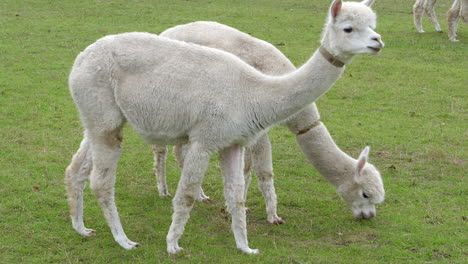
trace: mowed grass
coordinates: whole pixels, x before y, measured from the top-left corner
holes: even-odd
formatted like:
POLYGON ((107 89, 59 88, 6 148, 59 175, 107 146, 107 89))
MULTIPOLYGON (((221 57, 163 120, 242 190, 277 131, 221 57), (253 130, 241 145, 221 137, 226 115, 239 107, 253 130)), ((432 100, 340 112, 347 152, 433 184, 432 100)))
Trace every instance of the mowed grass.
MULTIPOLYGON (((143 142, 128 125, 125 129, 123 151, 117 174, 116 199, 123 225, 129 238, 142 244, 137 250, 125 251, 114 242, 100 209, 88 187, 85 193, 85 221, 87 226, 97 230, 97 237, 83 238, 72 229, 63 181, 64 171, 81 142, 82 128, 67 86, 67 77, 76 55, 95 40, 105 35, 131 31, 159 32, 176 25, 199 20, 211 20, 227 24, 276 45, 298 66, 304 63, 319 45, 320 34, 330 1, 311 0, 283 1, 88 1, 2 0, 0 7, 0 263, 466 263, 468 259, 466 162, 467 158, 467 109, 468 27, 461 23, 458 32, 460 43, 450 43, 446 34, 435 33, 428 19, 424 19, 425 34, 418 34, 413 26, 411 10, 414 1, 400 0, 377 0, 374 7, 378 14, 378 30, 387 46, 378 56, 358 56, 332 89, 317 102, 323 121, 340 147, 355 158, 366 144, 371 146, 371 161, 382 173, 387 194, 385 202, 378 206, 378 217, 370 221, 356 221, 333 188, 306 160, 295 143, 295 137, 282 127, 274 128, 270 133, 273 144, 279 215, 286 220, 286 225, 274 226, 267 223, 263 199, 253 179, 249 194, 248 232, 251 247, 261 249, 261 255, 249 256, 237 251, 230 228, 230 217, 225 213, 222 180, 215 156, 205 178, 204 189, 215 201, 209 204, 196 204, 179 245, 187 250, 174 256, 167 255, 165 239, 171 220, 171 200, 157 196, 151 148, 143 142)), ((171 193, 175 192, 180 173, 171 154, 168 160, 168 181, 171 193)), ((440 24, 446 29, 445 13, 449 6, 448 0, 436 3, 440 24)))

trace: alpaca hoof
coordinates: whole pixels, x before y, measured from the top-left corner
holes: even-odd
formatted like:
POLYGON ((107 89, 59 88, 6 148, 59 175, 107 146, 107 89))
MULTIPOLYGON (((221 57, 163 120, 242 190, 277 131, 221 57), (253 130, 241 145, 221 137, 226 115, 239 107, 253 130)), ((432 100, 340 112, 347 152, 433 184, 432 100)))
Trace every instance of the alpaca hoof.
POLYGON ((254 254, 258 254, 261 252, 257 249, 251 249, 248 247, 244 248, 240 248, 238 249, 247 254, 254 255, 254 254))
POLYGON ((160 197, 166 197, 170 198, 172 197, 170 193, 168 192, 167 187, 162 186, 158 186, 158 192, 160 197))
POLYGON ((280 218, 281 219, 277 219, 275 220, 270 222, 271 224, 276 225, 280 225, 285 223, 285 221, 280 218))
POLYGON ((125 239, 121 241, 117 241, 119 245, 123 248, 127 250, 130 250, 140 246, 140 244, 132 241, 128 239, 125 239))
POLYGON ((247 213, 252 211, 250 208, 246 207, 245 208, 245 212, 247 213))
POLYGON ((85 231, 85 233, 86 231, 85 236, 96 236, 96 231, 92 229, 87 229, 86 227, 85 231))
POLYGON ((166 192, 160 192, 159 195, 161 197, 172 198, 172 195, 170 193, 166 192))
POLYGON ((273 217, 269 219, 268 218, 268 222, 274 225, 278 225, 283 224, 286 222, 283 219, 277 216, 276 216, 274 217, 273 217))
POLYGON ((435 30, 439 33, 443 33, 443 31, 441 30, 435 30))
POLYGON ((425 33, 425 31, 423 30, 418 30, 419 33, 425 33))
POLYGON ((210 203, 214 201, 214 200, 208 197, 201 200, 203 201, 201 202, 206 203, 210 203))
POLYGON ((177 253, 182 251, 184 250, 183 248, 178 246, 179 245, 175 245, 173 246, 169 246, 168 245, 167 250, 169 254, 177 254, 177 253))
POLYGON ((199 198, 197 199, 200 201, 204 203, 209 203, 213 201, 213 199, 212 199, 208 196, 207 196, 204 194, 200 194, 199 198))
POLYGON ((76 230, 80 235, 88 237, 92 236, 96 236, 96 231, 92 229, 84 228, 82 229, 76 229, 76 230))

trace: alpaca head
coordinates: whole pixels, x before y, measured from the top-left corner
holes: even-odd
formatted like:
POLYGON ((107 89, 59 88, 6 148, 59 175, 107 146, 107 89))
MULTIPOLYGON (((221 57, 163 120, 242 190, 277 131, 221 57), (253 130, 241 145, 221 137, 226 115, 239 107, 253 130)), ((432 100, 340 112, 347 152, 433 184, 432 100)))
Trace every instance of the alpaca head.
POLYGON ((363 219, 367 220, 376 216, 375 204, 383 202, 385 194, 382 180, 379 171, 371 164, 367 162, 370 148, 366 147, 361 153, 357 161, 356 165, 354 178, 350 181, 339 186, 338 191, 339 194, 343 199, 351 208, 354 216, 358 219, 363 219))
POLYGON ((325 27, 324 34, 322 40, 322 45, 332 54, 346 62, 352 59, 355 54, 377 54, 384 45, 379 34, 374 31, 376 27, 376 15, 370 7, 375 0, 365 0, 361 2, 342 2, 342 0, 334 0, 329 11, 328 22, 325 27))

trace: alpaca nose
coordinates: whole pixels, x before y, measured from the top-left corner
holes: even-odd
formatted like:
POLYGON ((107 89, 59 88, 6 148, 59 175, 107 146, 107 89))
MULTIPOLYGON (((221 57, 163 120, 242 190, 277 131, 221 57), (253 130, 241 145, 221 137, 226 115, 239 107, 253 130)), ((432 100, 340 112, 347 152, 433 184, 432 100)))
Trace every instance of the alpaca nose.
POLYGON ((356 217, 359 220, 368 220, 375 217, 377 215, 373 212, 372 212, 364 213, 366 212, 361 212, 361 214, 356 217))
POLYGON ((379 42, 380 48, 382 48, 384 47, 384 43, 381 39, 381 36, 378 34, 375 35, 371 38, 372 40, 377 42, 378 44, 379 42))

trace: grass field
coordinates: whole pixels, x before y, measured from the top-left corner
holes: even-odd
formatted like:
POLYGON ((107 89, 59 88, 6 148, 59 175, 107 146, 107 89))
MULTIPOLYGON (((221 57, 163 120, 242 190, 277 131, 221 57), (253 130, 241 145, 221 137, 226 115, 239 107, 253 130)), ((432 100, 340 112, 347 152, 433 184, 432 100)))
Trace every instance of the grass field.
MULTIPOLYGON (((297 66, 303 64, 317 47, 329 2, 324 0, 204 1, 141 1, 1 0, 0 8, 0 263, 468 263, 467 155, 468 27, 461 23, 458 33, 461 43, 451 43, 445 34, 436 33, 426 17, 424 23, 427 33, 418 35, 412 21, 412 0, 377 0, 374 7, 379 17, 378 31, 387 45, 379 55, 357 57, 332 89, 317 102, 323 121, 340 147, 355 158, 366 144, 372 147, 370 161, 380 169, 385 183, 386 201, 378 207, 378 217, 370 221, 356 221, 334 190, 305 159, 288 130, 279 126, 270 132, 273 145, 279 215, 286 220, 286 225, 272 226, 266 221, 264 203, 254 178, 249 194, 248 232, 251 247, 261 249, 261 255, 249 256, 236 250, 229 217, 225 212, 220 172, 215 157, 205 178, 204 189, 215 201, 210 204, 196 204, 179 245, 187 250, 175 256, 167 255, 165 239, 171 220, 171 200, 158 197, 152 167, 152 151, 128 125, 125 129, 124 149, 119 165, 116 189, 116 200, 125 230, 130 239, 142 243, 138 249, 126 252, 114 242, 100 209, 90 190, 86 188, 85 205, 85 225, 97 230, 97 237, 82 238, 72 229, 63 181, 64 171, 81 140, 82 126, 67 87, 67 78, 76 54, 104 35, 133 31, 159 32, 176 25, 199 20, 211 20, 227 24, 274 44, 297 66)), ((171 193, 175 192, 180 173, 171 154, 168 161, 168 181, 171 193)), ((437 2, 439 21, 446 30, 445 14, 450 4, 446 0, 437 2)))

